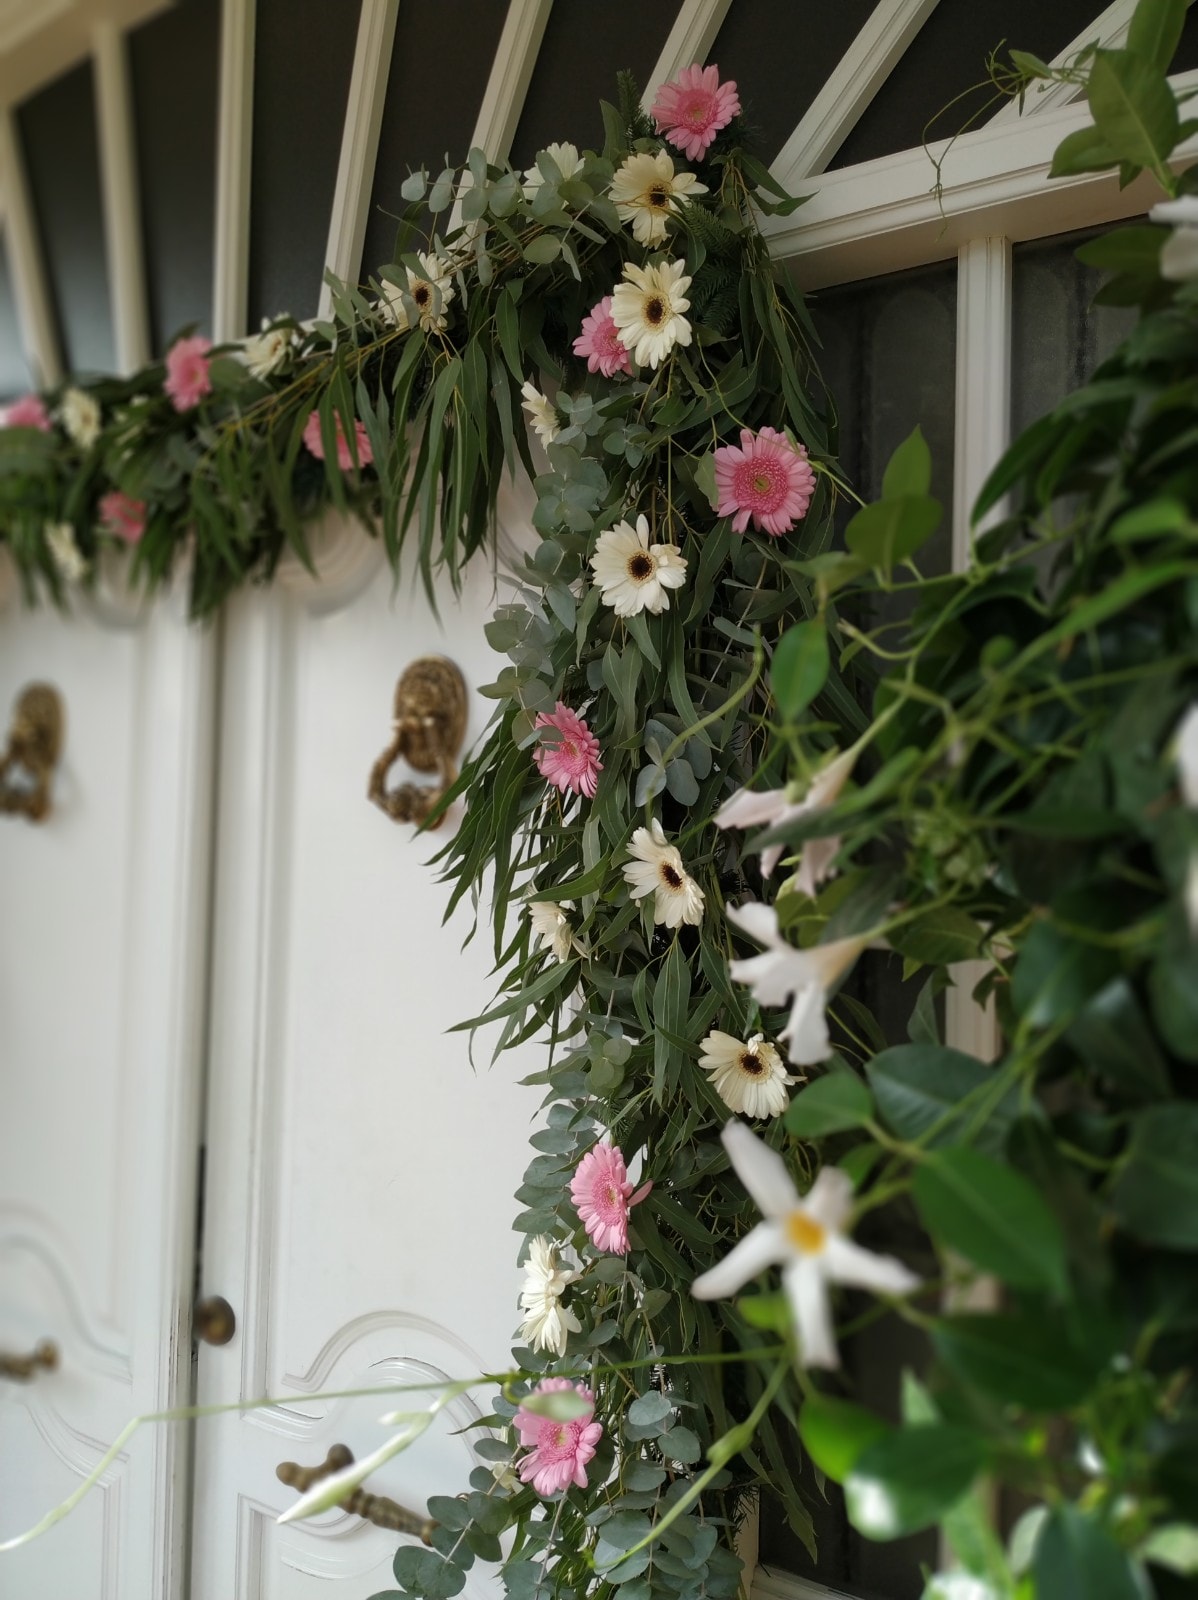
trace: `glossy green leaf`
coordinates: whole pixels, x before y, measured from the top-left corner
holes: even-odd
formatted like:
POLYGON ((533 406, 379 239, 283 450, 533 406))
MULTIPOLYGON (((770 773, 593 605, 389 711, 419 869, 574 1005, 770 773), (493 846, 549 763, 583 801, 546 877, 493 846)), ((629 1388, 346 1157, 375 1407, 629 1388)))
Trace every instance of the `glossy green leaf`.
POLYGON ((941 1152, 917 1170, 913 1191, 924 1224, 938 1242, 1014 1287, 1036 1288, 1061 1293, 1066 1278, 1064 1240, 1057 1220, 1030 1182, 1018 1172, 974 1150, 952 1147, 941 1152))
POLYGON ((822 689, 827 679, 830 664, 826 629, 822 620, 812 619, 795 624, 783 635, 776 646, 770 666, 770 685, 781 716, 787 721, 794 721, 822 689))
POLYGON ((1090 70, 1087 97, 1098 132, 1120 161, 1159 172, 1178 139, 1178 109, 1162 67, 1150 58, 1125 50, 1097 52, 1090 70))
POLYGON ((1054 1318, 1040 1318, 1028 1312, 990 1315, 960 1315, 938 1322, 932 1336, 938 1355, 957 1376, 993 1398, 1036 1411, 1064 1411, 1080 1403, 1090 1391, 1098 1375, 1093 1360, 1073 1348, 1054 1318))
POLYGON ((947 965, 976 958, 984 932, 974 918, 955 906, 943 906, 930 911, 894 929, 890 937, 892 947, 912 960, 937 965, 947 965))
POLYGON ((1150 1592, 1142 1575, 1093 1513, 1088 1514, 1070 1505, 1051 1510, 1040 1531, 1033 1562, 1037 1600, 1150 1600, 1150 1592))
POLYGON ((856 1074, 847 1068, 833 1070, 810 1083, 794 1097, 784 1119, 787 1130, 798 1137, 808 1139, 821 1138, 828 1134, 860 1126, 869 1120, 873 1112, 873 1101, 869 1089, 856 1074))
POLYGON ((940 502, 929 496, 904 495, 865 506, 854 515, 847 527, 845 537, 849 550, 876 569, 885 572, 914 555, 939 526, 943 512, 940 502))
POLYGON ((892 1433, 890 1424, 857 1404, 823 1395, 813 1395, 805 1401, 799 1416, 799 1433, 801 1441, 815 1465, 833 1481, 842 1483, 866 1448, 892 1433))
POLYGON ((884 472, 882 486, 882 498, 892 500, 908 496, 925 497, 930 493, 932 470, 931 453, 921 428, 917 426, 892 454, 884 472))
POLYGON ((1174 1101, 1144 1110, 1135 1118, 1127 1161, 1114 1192, 1114 1209, 1122 1227, 1137 1237, 1162 1247, 1198 1251, 1198 1103, 1174 1101))
POLYGON ((1128 50, 1147 59, 1163 72, 1167 71, 1179 44, 1186 19, 1187 0, 1138 0, 1128 28, 1126 44, 1128 50))
POLYGON ((951 1424, 936 1423, 904 1428, 872 1443, 859 1456, 845 1479, 846 1504, 851 1522, 865 1537, 886 1542, 931 1526, 966 1493, 985 1463, 985 1454, 981 1438, 970 1430, 951 1424))
POLYGON ((1105 170, 1117 165, 1118 157, 1096 127, 1086 127, 1067 135, 1056 148, 1049 174, 1050 178, 1076 175, 1087 172, 1105 170))
POLYGON ((960 1051, 934 1043, 912 1043, 884 1050, 867 1063, 867 1072, 882 1119, 897 1136, 911 1142, 927 1143, 930 1148, 961 1142, 967 1129, 979 1149, 1000 1155, 1011 1126, 1019 1111, 1018 1096, 1013 1085, 995 1098, 996 1069, 960 1051))

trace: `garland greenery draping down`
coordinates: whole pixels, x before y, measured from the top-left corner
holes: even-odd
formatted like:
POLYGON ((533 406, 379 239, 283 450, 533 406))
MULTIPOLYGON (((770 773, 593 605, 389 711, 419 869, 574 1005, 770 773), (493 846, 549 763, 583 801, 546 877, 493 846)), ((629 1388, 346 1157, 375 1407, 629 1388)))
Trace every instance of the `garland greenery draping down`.
MULTIPOLYGON (((790 1430, 870 1539, 941 1527, 953 1562, 925 1591, 939 1600, 1139 1600, 1192 1593, 1198 1566, 1198 1411, 1194 1396, 1198 1231, 1198 182, 1169 166, 1186 124, 1165 75, 1185 22, 1185 0, 1140 0, 1124 49, 1087 51, 1063 71, 1017 56, 1020 90, 1057 78, 1083 85, 1095 124, 1062 144, 1055 171, 1150 170, 1172 198, 1149 222, 1085 247, 1114 276, 1104 296, 1143 309, 1135 332, 1091 380, 1015 443, 981 495, 975 557, 967 573, 923 578, 915 558, 941 518, 918 430, 891 459, 878 502, 851 511, 835 468, 802 299, 770 262, 753 213, 787 202, 743 148, 734 87, 691 68, 643 117, 627 84, 598 156, 552 145, 523 178, 473 153, 466 171, 411 179, 412 216, 462 203, 462 224, 384 272, 367 294, 337 287, 335 326, 271 329, 238 355, 187 345, 167 374, 95 389, 102 431, 84 451, 59 395, 0 440, 3 534, 28 581, 58 592, 65 539, 88 562, 97 505, 144 525, 134 558, 151 580, 167 572, 186 532, 199 611, 303 541, 302 517, 325 497, 373 521, 392 555, 414 530, 424 571, 459 565, 484 539, 500 474, 520 462, 535 480, 538 541, 487 633, 503 656, 493 722, 445 804, 466 799, 464 822, 439 857, 455 901, 490 894, 498 995, 485 1015, 505 1045, 547 1036, 546 1119, 518 1199, 525 1268, 520 1374, 495 1402, 468 1491, 432 1500, 433 1547, 396 1553, 397 1593, 449 1598, 476 1560, 498 1562, 513 1600, 622 1594, 628 1600, 732 1599, 740 1577, 734 1537, 755 1492, 769 1488, 810 1547, 811 1513, 794 1487, 790 1430), (837 1284, 870 1291, 863 1316, 900 1315, 927 1335, 927 1369, 905 1381, 901 1416, 881 1417, 852 1400, 838 1371, 837 1284), (1000 1059, 985 1062, 943 1043, 943 993, 968 959, 1002 1026, 1000 1059), (894 1044, 841 979, 885 950, 902 957, 909 1038, 894 1044), (917 1241, 900 1261, 864 1246, 880 1216, 917 1241), (1011 1531, 999 1526, 986 1478, 1017 1491, 1028 1508, 1011 1531), (983 1278, 998 1309, 975 1309, 983 1278), (520 407, 541 441, 534 461, 520 407)), ((419 1436, 431 1413, 294 1509, 312 1513, 419 1436)))

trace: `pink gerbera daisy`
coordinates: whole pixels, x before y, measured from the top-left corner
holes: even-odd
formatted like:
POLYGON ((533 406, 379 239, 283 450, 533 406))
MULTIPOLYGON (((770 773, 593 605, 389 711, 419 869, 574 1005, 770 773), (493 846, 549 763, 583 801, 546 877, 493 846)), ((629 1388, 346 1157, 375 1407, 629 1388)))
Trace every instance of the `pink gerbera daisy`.
POLYGON ((6 409, 3 414, 3 425, 7 428, 30 428, 49 433, 52 425, 46 406, 39 396, 30 394, 19 399, 6 409))
POLYGON ((766 426, 755 437, 750 430, 741 430, 741 446, 723 445, 714 451, 715 482, 718 496, 717 513, 722 516, 735 513, 732 524, 733 530, 744 533, 751 517, 754 528, 776 537, 787 532, 806 514, 815 486, 815 476, 803 447, 792 445, 786 435, 766 426))
MULTIPOLYGON (((303 441, 308 450, 319 460, 325 460, 325 451, 319 413, 314 410, 310 415, 303 433, 303 441)), ((344 472, 349 470, 355 465, 339 412, 334 414, 338 465, 344 472)), ((363 467, 372 464, 373 456, 365 426, 361 421, 355 421, 354 428, 358 465, 363 467)))
POLYGON ((573 343, 575 355, 587 358, 588 370, 610 378, 618 372, 631 373, 631 368, 629 351, 620 340, 618 329, 612 315, 612 298, 609 294, 599 301, 583 320, 580 334, 573 343))
POLYGON ((600 749, 599 742, 579 715, 559 701, 553 713, 539 713, 533 725, 554 730, 556 735, 545 739, 534 748, 533 758, 542 776, 551 784, 563 791, 570 790, 593 799, 603 764, 598 758, 600 749))
POLYGON ((112 490, 101 498, 98 505, 101 531, 130 544, 137 544, 144 534, 146 525, 146 503, 117 490, 112 490))
POLYGON ((626 1255, 629 1249, 628 1224, 630 1209, 648 1195, 653 1186, 650 1180, 634 1193, 621 1150, 605 1140, 598 1144, 583 1158, 575 1172, 570 1185, 571 1197, 592 1243, 599 1249, 626 1255))
POLYGON ((573 1483, 582 1489, 587 1486, 586 1466, 593 1457, 603 1432, 602 1425, 593 1421, 594 1393, 582 1383, 563 1378, 549 1378, 541 1381, 532 1393, 541 1394, 574 1389, 590 1408, 584 1415, 567 1422, 559 1422, 520 1407, 514 1419, 521 1445, 531 1447, 530 1453, 519 1464, 519 1478, 526 1483, 531 1481, 537 1493, 547 1498, 573 1483))
POLYGON ((677 77, 659 89, 650 112, 659 130, 673 145, 695 161, 703 157, 719 131, 742 111, 735 81, 719 82, 718 67, 693 65, 682 70, 677 77))
POLYGON ((200 335, 178 339, 165 357, 166 376, 163 386, 176 411, 181 413, 192 409, 212 391, 208 353, 211 348, 211 341, 200 335))

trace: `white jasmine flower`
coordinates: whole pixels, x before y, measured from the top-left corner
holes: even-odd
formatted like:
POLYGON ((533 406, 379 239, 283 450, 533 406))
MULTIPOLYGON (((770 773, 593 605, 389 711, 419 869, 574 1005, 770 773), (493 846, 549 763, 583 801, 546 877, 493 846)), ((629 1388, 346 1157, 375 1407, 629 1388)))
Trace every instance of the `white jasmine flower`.
POLYGON ((98 402, 89 393, 76 387, 69 387, 62 394, 57 417, 70 440, 82 449, 88 449, 95 443, 101 428, 101 409, 98 402))
POLYGON ((759 903, 751 903, 739 908, 728 908, 727 919, 767 949, 762 955, 730 962, 729 971, 734 981, 750 985, 753 996, 763 1007, 779 1007, 793 996, 790 1020, 779 1036, 786 1041, 789 1061, 800 1066, 827 1059, 831 1053, 825 1010, 828 990, 849 968, 869 941, 853 937, 799 951, 781 936, 775 909, 759 903))
POLYGON ((1149 215, 1153 222, 1174 226, 1173 232, 1165 243, 1160 256, 1160 267, 1163 278, 1172 281, 1184 281, 1198 276, 1198 196, 1186 196, 1175 200, 1160 203, 1151 208, 1149 215))
POLYGON ((754 1118, 776 1117, 786 1110, 790 1100, 785 1088, 799 1080, 786 1073, 779 1051, 758 1032, 746 1042, 717 1030, 707 1035, 701 1043, 700 1067, 709 1073, 712 1086, 729 1110, 754 1118))
POLYGON ((692 279, 685 274, 685 259, 646 267, 625 263, 622 274, 626 281, 614 286, 611 313, 621 342, 632 354, 635 362, 656 368, 676 344, 689 346, 692 336, 691 325, 683 314, 690 306, 685 294, 692 279))
MULTIPOLYGON (((406 297, 415 305, 419 326, 426 331, 442 331, 446 324, 445 309, 456 295, 452 279, 453 263, 445 258, 432 253, 422 253, 417 256, 421 266, 421 273, 406 267, 407 284, 406 297)), ((383 281, 383 297, 378 303, 379 313, 401 331, 410 327, 410 319, 403 292, 398 286, 383 281)))
POLYGON ((1194 702, 1183 715, 1175 731, 1174 740, 1180 789, 1186 806, 1192 809, 1198 809, 1198 702, 1194 702))
POLYGON ((637 828, 628 847, 633 860, 623 867, 623 874, 630 887, 632 898, 639 899, 654 894, 654 923, 677 929, 683 923, 697 925, 702 921, 705 899, 703 891, 689 875, 676 847, 667 843, 659 820, 653 819, 650 828, 637 828))
POLYGON ((532 427, 543 445, 547 447, 557 436, 560 431, 560 424, 557 411, 547 397, 533 385, 531 381, 526 381, 522 386, 522 408, 528 414, 532 427))
POLYGON ((251 375, 264 380, 280 368, 286 358, 292 341, 292 330, 284 327, 270 328, 265 321, 261 332, 242 341, 242 357, 251 375))
POLYGON ((837 1168, 823 1168, 807 1196, 800 1198, 782 1158, 740 1122, 730 1121, 721 1136, 735 1171, 765 1219, 740 1241, 723 1261, 695 1281, 691 1291, 698 1299, 726 1299, 768 1267, 779 1264, 797 1333, 803 1366, 834 1369, 839 1363, 830 1308, 829 1284, 842 1284, 892 1295, 906 1294, 918 1287, 920 1280, 894 1257, 877 1255, 854 1243, 843 1230, 850 1214, 853 1186, 848 1174, 837 1168))
POLYGON ((603 602, 612 607, 617 616, 628 617, 645 610, 657 615, 670 608, 669 590, 683 587, 687 563, 674 544, 650 544, 648 519, 640 514, 635 529, 625 520, 600 534, 590 561, 603 602))
MULTIPOLYGON (((554 142, 546 146, 544 152, 550 156, 560 172, 563 181, 569 180, 579 172, 584 164, 575 145, 568 142, 554 142)), ((546 180, 536 163, 524 172, 523 191, 526 199, 532 201, 546 180)))
POLYGON ((520 1305, 525 1314, 519 1336, 533 1349, 548 1350, 561 1357, 565 1352, 568 1333, 581 1331, 581 1325, 573 1312, 560 1304, 565 1288, 580 1275, 560 1265, 556 1247, 543 1235, 530 1240, 530 1254, 525 1266, 526 1282, 520 1297, 520 1305))
POLYGON ((655 154, 635 153, 629 156, 615 173, 609 194, 623 222, 631 221, 633 234, 638 241, 649 246, 661 244, 666 238, 668 218, 679 210, 678 200, 707 193, 707 187, 688 172, 675 172, 673 160, 663 149, 655 154))
MULTIPOLYGON (((794 788, 757 792, 740 789, 721 808, 713 820, 719 828, 774 827, 829 807, 835 802, 854 767, 858 752, 854 747, 838 755, 816 774, 805 794, 796 795, 794 788)), ((833 872, 832 863, 840 848, 839 836, 828 836, 805 841, 795 879, 798 890, 813 899, 819 885, 833 872)), ((761 854, 761 871, 765 878, 771 875, 786 847, 779 844, 767 847, 761 854)))
POLYGON ((527 911, 534 935, 540 942, 549 946, 556 961, 563 962, 568 958, 573 944, 573 929, 565 910, 573 908, 572 900, 556 903, 540 901, 527 903, 527 911))
POLYGON ((58 574, 66 583, 80 582, 87 574, 88 564, 78 546, 73 525, 66 521, 46 524, 43 531, 48 548, 58 574))

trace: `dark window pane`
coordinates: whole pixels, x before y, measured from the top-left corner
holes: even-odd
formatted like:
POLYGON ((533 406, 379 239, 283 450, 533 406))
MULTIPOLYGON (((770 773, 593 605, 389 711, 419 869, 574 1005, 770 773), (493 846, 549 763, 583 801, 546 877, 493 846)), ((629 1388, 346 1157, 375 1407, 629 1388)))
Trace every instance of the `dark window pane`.
POLYGON ((97 146, 93 76, 90 60, 45 87, 17 108, 17 123, 49 285, 68 369, 75 371, 109 371, 115 363, 97 146))
POLYGON ((409 171, 425 166, 438 174, 447 158, 452 165, 464 164, 506 16, 506 8, 489 0, 455 0, 452 25, 459 38, 469 41, 469 48, 455 55, 452 71, 429 71, 428 50, 445 28, 445 0, 403 0, 399 8, 361 267, 364 279, 393 259, 398 217, 406 206, 399 191, 409 171))
POLYGON ((1014 436, 1052 409, 1067 394, 1081 385, 1132 329, 1136 319, 1136 308, 1095 306, 1092 299, 1107 275, 1076 260, 1077 245, 1088 235, 1015 245, 1013 254, 1012 429, 1014 436))
POLYGON ((1191 7, 1187 15, 1178 49, 1171 65, 1171 72, 1191 71, 1198 66, 1198 11, 1191 7))
POLYGON ((591 0, 583 5, 574 0, 562 0, 551 11, 513 144, 513 162, 522 167, 530 166, 537 151, 553 141, 569 141, 581 148, 598 148, 603 142, 598 101, 616 101, 618 71, 628 69, 642 85, 656 62, 678 12, 678 0, 638 0, 634 7, 625 0, 591 0))
POLYGON ((9 266, 8 254, 2 237, 0 237, 0 401, 9 400, 29 390, 32 382, 22 347, 17 309, 9 266))
POLYGON ((775 0, 737 0, 730 10, 708 57, 719 66, 721 77, 735 79, 755 150, 766 162, 772 162, 876 6, 876 0, 846 0, 820 8, 817 25, 809 7, 796 5, 779 7, 775 0))
POLYGON ((256 330, 262 318, 284 312, 303 318, 315 314, 320 292, 360 10, 359 0, 257 0, 255 49, 249 305, 249 329, 256 330))
POLYGON ((220 14, 219 0, 181 0, 176 6, 129 33, 129 55, 153 351, 161 353, 183 325, 194 323, 207 333, 211 331, 220 14))
POLYGON ((941 0, 875 97, 833 161, 832 167, 841 167, 921 145, 928 120, 943 108, 948 108, 931 130, 932 138, 947 137, 960 130, 972 113, 991 114, 981 108, 996 93, 987 82, 986 64, 991 51, 1003 42, 1050 60, 1079 35, 1103 8, 1099 0, 960 0, 941 0), (962 101, 955 98, 982 85, 962 101))

